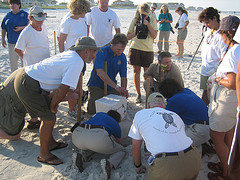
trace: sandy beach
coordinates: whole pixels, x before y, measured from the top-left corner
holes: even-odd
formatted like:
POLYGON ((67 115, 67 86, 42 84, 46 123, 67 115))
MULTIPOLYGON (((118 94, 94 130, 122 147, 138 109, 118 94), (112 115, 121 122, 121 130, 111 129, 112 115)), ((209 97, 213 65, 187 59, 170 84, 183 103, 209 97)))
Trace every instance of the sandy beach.
MULTIPOLYGON (((27 180, 32 179, 37 180, 48 179, 59 180, 70 179, 93 180, 102 180, 102 172, 99 161, 107 156, 96 154, 91 161, 84 164, 84 170, 81 174, 75 165, 76 153, 78 152, 71 140, 71 133, 70 128, 77 122, 67 114, 68 107, 66 102, 60 104, 57 115, 57 119, 53 133, 56 140, 61 140, 68 143, 68 147, 54 151, 53 153, 64 161, 62 165, 54 166, 46 165, 38 162, 37 159, 40 149, 39 135, 38 130, 30 130, 25 127, 22 132, 21 139, 16 141, 0 140, 0 179, 16 179, 27 180)), ((172 58, 173 62, 179 66, 184 80, 185 87, 190 89, 195 92, 198 96, 201 96, 200 83, 201 51, 201 47, 188 71, 187 68, 197 48, 202 37, 202 25, 197 19, 199 12, 193 11, 189 11, 189 17, 190 23, 188 27, 188 36, 184 43, 185 49, 183 59, 172 58)), ((144 108, 145 103, 135 104, 136 93, 133 81, 133 72, 132 67, 128 65, 128 89, 130 97, 127 100, 127 116, 121 123, 123 142, 126 146, 127 154, 119 168, 112 170, 111 176, 111 180, 141 180, 145 178, 147 174, 136 174, 132 159, 131 148, 131 141, 127 135, 133 119, 136 112, 144 108)), ((54 55, 54 39, 53 32, 56 31, 61 19, 67 12, 67 10, 46 10, 50 18, 45 23, 48 29, 51 52, 51 55, 54 55)), ((135 13, 135 9, 115 9, 114 11, 118 14, 121 24, 121 32, 126 34, 130 23, 135 13)), ((0 65, 0 83, 4 81, 10 74, 10 69, 8 57, 8 50, 1 46, 0 65)), ((208 171, 207 162, 211 161, 218 162, 217 155, 205 155, 202 160, 202 166, 197 180, 206 180, 208 171)), ((170 52, 174 55, 177 51, 176 41, 177 33, 170 35, 170 52)), ((86 72, 83 81, 83 89, 87 91, 87 84, 92 68, 92 64, 88 64, 86 72)), ((174 27, 179 16, 173 11, 171 11, 174 20, 172 26, 174 27)), ((2 20, 4 16, 9 10, 0 10, 0 19, 2 20)), ((145 91, 141 85, 141 90, 145 102, 145 91)), ((154 51, 158 51, 157 46, 157 40, 154 43, 154 51)), ((128 57, 129 43, 124 52, 128 57)), ((142 156, 142 163, 148 167, 147 163, 142 156)), ((141 84, 143 83, 143 68, 141 74, 141 84)), ((221 19, 227 15, 229 14, 221 14, 221 19)), ((158 61, 156 53, 154 61, 158 61)), ((86 121, 90 116, 85 116, 86 121)), ((157 10, 157 16, 159 11, 157 10)))

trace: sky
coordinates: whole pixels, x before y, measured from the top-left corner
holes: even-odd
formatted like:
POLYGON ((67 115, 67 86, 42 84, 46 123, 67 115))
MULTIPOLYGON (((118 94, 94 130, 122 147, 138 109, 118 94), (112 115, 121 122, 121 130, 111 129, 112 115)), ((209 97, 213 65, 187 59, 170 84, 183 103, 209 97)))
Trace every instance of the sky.
MULTIPOLYGON (((197 7, 201 7, 206 8, 211 6, 218 9, 220 11, 240 11, 240 0, 130 0, 133 1, 135 5, 140 4, 141 4, 145 2, 154 2, 165 3, 172 2, 183 3, 185 6, 186 7, 192 6, 197 7)), ((60 2, 68 2, 71 0, 57 0, 60 2)), ((110 5, 114 0, 109 0, 110 5)), ((94 0, 96 1, 98 0, 94 0)))

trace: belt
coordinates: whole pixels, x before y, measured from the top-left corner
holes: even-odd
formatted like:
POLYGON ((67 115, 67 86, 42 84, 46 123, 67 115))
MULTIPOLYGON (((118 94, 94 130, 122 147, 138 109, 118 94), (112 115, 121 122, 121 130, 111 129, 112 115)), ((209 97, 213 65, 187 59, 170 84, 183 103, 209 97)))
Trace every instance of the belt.
POLYGON ((197 124, 200 124, 209 125, 209 122, 207 121, 199 121, 201 122, 197 122, 197 124))
POLYGON ((80 127, 82 127, 86 129, 91 129, 95 128, 106 129, 102 126, 97 125, 85 124, 80 124, 80 127))
MULTIPOLYGON (((170 153, 160 153, 155 155, 155 158, 160 158, 164 156, 165 154, 165 157, 170 156, 177 156, 179 152, 172 152, 170 153)), ((189 147, 182 151, 185 153, 186 153, 191 150, 193 149, 191 145, 190 147, 189 147)))

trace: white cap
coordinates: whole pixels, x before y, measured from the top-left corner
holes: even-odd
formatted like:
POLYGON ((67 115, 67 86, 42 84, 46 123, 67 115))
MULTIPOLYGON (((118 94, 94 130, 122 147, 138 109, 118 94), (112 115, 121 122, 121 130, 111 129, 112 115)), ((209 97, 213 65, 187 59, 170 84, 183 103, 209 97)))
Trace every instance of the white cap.
POLYGON ((30 8, 29 12, 29 16, 35 17, 33 18, 37 21, 41 21, 46 20, 47 13, 46 15, 46 12, 45 14, 42 8, 38 6, 34 6, 30 8))

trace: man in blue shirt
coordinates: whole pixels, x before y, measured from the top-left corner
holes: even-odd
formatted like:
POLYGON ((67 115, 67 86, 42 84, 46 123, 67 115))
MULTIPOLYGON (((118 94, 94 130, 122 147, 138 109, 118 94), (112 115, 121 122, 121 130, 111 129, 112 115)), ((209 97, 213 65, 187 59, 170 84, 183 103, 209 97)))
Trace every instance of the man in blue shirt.
POLYGON ((118 123, 119 123, 121 119, 121 115, 117 111, 111 110, 106 113, 102 112, 97 113, 93 116, 87 121, 76 127, 73 131, 72 137, 72 141, 75 146, 81 150, 81 154, 78 154, 76 164, 81 172, 83 171, 82 163, 84 159, 84 161, 88 161, 95 152, 103 154, 111 155, 108 160, 104 159, 101 160, 101 165, 104 173, 107 177, 103 179, 108 179, 110 176, 110 172, 112 168, 117 168, 120 163, 125 155, 125 150, 122 145, 121 134, 121 129, 118 123))
POLYGON ((205 103, 193 92, 189 89, 187 88, 183 88, 173 79, 166 79, 160 84, 159 88, 159 92, 162 93, 165 98, 167 98, 167 103, 166 110, 168 110, 172 111, 176 113, 180 116, 184 123, 187 136, 191 138, 193 141, 193 145, 195 146, 199 146, 206 142, 210 139, 209 132, 209 125, 208 109, 205 103))
POLYGON ((128 91, 126 90, 127 84, 127 62, 125 54, 123 52, 126 46, 128 41, 126 35, 122 34, 115 34, 110 46, 108 46, 101 48, 103 52, 97 53, 94 66, 88 83, 88 89, 89 93, 88 98, 87 112, 90 114, 96 114, 95 101, 101 98, 104 96, 104 81, 107 85, 107 94, 112 94, 123 95, 128 97, 128 91), (121 79, 121 86, 117 85, 116 77, 119 72, 121 79), (105 60, 107 63, 107 72, 104 71, 104 64, 105 60))

